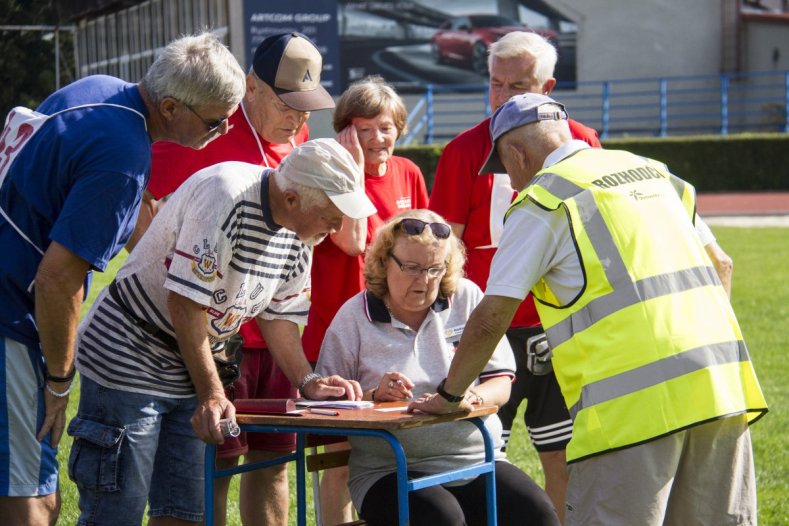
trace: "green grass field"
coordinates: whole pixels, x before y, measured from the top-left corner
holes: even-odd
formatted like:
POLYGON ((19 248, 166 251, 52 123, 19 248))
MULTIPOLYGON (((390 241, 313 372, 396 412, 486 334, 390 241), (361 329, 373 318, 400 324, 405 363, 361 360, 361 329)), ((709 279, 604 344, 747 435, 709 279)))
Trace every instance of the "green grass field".
MULTIPOLYGON (((778 228, 714 228, 719 242, 735 261, 735 268, 732 300, 771 412, 751 428, 756 460, 760 523, 764 526, 789 525, 789 420, 786 409, 789 399, 789 361, 784 353, 789 347, 789 333, 786 326, 789 321, 789 286, 785 263, 789 260, 788 230, 778 228)), ((75 524, 78 515, 76 486, 65 475, 71 439, 65 436, 60 448, 61 482, 63 505, 58 525, 75 524)), ((513 432, 513 439, 509 449, 511 459, 542 485, 543 476, 537 459, 521 423, 513 432)), ((239 525, 237 501, 238 481, 231 486, 228 525, 239 525)), ((89 302, 113 276, 121 261, 115 261, 107 273, 96 277, 89 302)), ((76 387, 70 399, 69 418, 74 415, 79 399, 76 387)), ((295 489, 291 503, 291 524, 295 524, 295 489)), ((291 488, 295 478, 291 469, 291 488)))

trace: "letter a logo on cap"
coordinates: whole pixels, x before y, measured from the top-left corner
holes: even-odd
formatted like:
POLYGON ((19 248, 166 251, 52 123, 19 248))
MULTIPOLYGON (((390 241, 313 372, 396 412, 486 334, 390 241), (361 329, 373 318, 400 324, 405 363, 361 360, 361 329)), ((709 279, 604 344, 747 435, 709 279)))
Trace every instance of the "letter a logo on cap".
POLYGON ((310 73, 309 69, 307 69, 305 74, 302 80, 302 82, 310 82, 312 81, 312 77, 310 73))

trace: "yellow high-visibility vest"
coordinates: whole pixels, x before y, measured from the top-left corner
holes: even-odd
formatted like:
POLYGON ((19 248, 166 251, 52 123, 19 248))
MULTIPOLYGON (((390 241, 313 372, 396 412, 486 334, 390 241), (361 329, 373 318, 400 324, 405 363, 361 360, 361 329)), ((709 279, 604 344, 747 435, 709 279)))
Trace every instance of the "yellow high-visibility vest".
POLYGON ((513 203, 507 215, 528 200, 547 210, 564 209, 584 274, 584 286, 572 301, 561 303, 543 279, 531 289, 553 353, 554 369, 574 422, 573 437, 567 448, 568 462, 642 443, 710 420, 746 413, 751 423, 768 411, 730 302, 694 229, 695 189, 669 173, 664 164, 621 151, 585 149, 538 173, 513 203))

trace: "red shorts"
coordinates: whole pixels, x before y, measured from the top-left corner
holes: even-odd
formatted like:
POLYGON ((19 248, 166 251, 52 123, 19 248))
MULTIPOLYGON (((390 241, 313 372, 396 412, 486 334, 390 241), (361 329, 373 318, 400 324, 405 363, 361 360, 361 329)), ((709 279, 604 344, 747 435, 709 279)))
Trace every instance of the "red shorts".
MULTIPOLYGON (((241 377, 235 382, 233 386, 226 390, 226 394, 230 400, 244 398, 296 398, 297 390, 275 363, 268 349, 252 348, 242 348, 243 358, 241 365, 241 377)), ((217 447, 217 456, 221 458, 229 458, 243 455, 249 450, 278 451, 287 452, 295 450, 296 441, 295 434, 289 433, 250 433, 242 432, 237 438, 225 438, 225 442, 217 447)))

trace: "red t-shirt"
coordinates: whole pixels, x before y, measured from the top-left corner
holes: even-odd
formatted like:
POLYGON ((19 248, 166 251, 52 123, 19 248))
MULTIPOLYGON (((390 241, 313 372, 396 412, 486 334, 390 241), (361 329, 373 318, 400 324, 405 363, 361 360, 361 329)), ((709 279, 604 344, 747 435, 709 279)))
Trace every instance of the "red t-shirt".
MULTIPOLYGON (((364 288, 364 256, 348 256, 328 238, 314 248, 312 270, 311 306, 307 325, 302 336, 303 349, 308 360, 313 362, 317 360, 325 333, 335 314, 346 301, 364 288)), ((364 246, 369 246, 376 229, 391 217, 405 210, 426 208, 428 203, 427 189, 420 169, 411 160, 400 157, 392 157, 387 163, 387 172, 384 176, 365 175, 365 192, 378 211, 367 219, 367 238, 364 246)))
POLYGON ((152 148, 152 161, 151 176, 148 187, 156 199, 160 199, 175 191, 188 177, 205 167, 225 161, 240 161, 275 168, 294 147, 308 140, 309 132, 306 123, 294 139, 294 143, 273 144, 266 141, 247 122, 241 107, 228 119, 228 133, 217 137, 199 151, 170 142, 155 142, 152 148), (256 140, 256 136, 260 141, 260 145, 265 153, 265 161, 256 140))
MULTIPOLYGON (((294 147, 308 140, 309 132, 306 123, 291 143, 277 144, 269 143, 258 134, 246 120, 243 110, 241 106, 228 120, 228 133, 217 137, 200 150, 193 149, 169 142, 155 142, 152 148, 152 161, 151 176, 148 188, 157 200, 172 193, 190 176, 203 168, 225 161, 240 161, 275 168, 294 147), (259 148, 256 138, 261 142, 259 148), (265 155, 261 154, 261 146, 265 155)), ((240 333, 244 340, 244 348, 267 348, 256 321, 252 320, 241 326, 240 333)))
MULTIPOLYGON (((468 278, 475 282, 481 289, 485 290, 493 257, 503 228, 504 215, 517 192, 512 189, 508 174, 494 174, 478 175, 478 171, 487 157, 492 146, 489 129, 490 122, 490 118, 461 133, 446 145, 439 160, 430 199, 429 208, 442 216, 449 222, 466 225, 462 238, 467 250, 467 261, 465 269, 468 278)), ((530 294, 520 306, 512 321, 511 327, 532 327, 540 323, 533 300, 530 294)), ((568 120, 573 139, 583 140, 593 147, 601 147, 596 131, 572 120, 568 120)))

